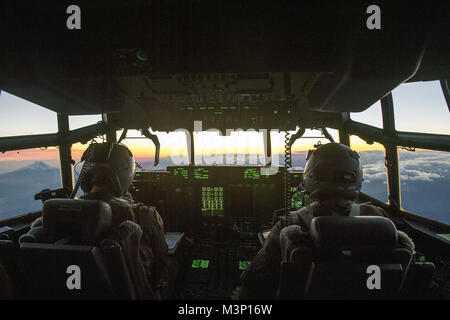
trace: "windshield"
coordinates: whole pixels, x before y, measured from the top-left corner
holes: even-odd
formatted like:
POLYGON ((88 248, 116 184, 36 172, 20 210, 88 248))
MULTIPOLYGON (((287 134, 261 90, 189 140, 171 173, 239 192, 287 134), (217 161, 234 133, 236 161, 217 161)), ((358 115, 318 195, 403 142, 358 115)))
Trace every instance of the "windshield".
MULTIPOLYGON (((272 166, 285 166, 285 156, 285 132, 271 131, 271 159, 266 159, 267 152, 265 149, 264 130, 229 130, 227 137, 216 131, 206 131, 194 133, 195 153, 195 165, 244 166, 264 166, 270 162, 272 166)), ((155 146, 150 140, 145 138, 137 130, 130 130, 122 142, 130 148, 138 165, 138 170, 165 170, 168 166, 189 165, 187 132, 155 132, 160 142, 161 147, 159 164, 155 166, 155 146)), ((292 168, 301 169, 305 166, 307 152, 319 143, 329 143, 320 130, 306 130, 304 135, 292 145, 292 168)), ((338 134, 336 130, 327 129, 333 138, 338 142, 338 134)), ((288 136, 292 135, 297 131, 289 131, 288 136)), ((121 131, 116 134, 120 136, 121 131)))

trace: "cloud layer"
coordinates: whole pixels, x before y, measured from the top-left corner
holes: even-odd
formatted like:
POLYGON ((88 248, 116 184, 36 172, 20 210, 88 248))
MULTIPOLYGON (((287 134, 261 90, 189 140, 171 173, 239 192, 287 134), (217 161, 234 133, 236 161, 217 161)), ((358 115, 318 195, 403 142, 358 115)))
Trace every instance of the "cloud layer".
MULTIPOLYGON (((445 179, 450 177, 450 154, 445 152, 429 151, 422 150, 414 152, 410 152, 401 150, 399 153, 400 175, 401 181, 424 181, 431 182, 437 179, 445 179)), ((372 152, 360 152, 363 165, 364 179, 366 183, 371 183, 369 181, 386 180, 386 169, 384 163, 384 152, 380 151, 376 153, 372 152)))

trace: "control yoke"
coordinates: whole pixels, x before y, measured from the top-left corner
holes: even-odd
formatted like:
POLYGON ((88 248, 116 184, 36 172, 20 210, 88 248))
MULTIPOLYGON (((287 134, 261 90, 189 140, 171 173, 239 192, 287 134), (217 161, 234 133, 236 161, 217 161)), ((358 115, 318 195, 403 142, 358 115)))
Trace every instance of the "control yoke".
POLYGON ((142 134, 153 142, 155 146, 155 159, 154 166, 156 166, 159 164, 160 148, 160 143, 158 137, 150 132, 148 129, 141 129, 141 132, 142 134))
POLYGON ((291 156, 291 152, 292 146, 295 142, 297 140, 302 137, 305 132, 305 128, 303 128, 299 127, 298 131, 291 136, 288 143, 289 152, 289 156, 291 156))
MULTIPOLYGON (((155 157, 154 166, 156 166, 159 164, 160 150, 160 144, 159 140, 157 136, 153 134, 146 128, 147 129, 141 129, 141 134, 152 141, 154 143, 155 147, 155 157)), ((128 129, 124 129, 118 141, 118 143, 125 139, 127 135, 128 129)))

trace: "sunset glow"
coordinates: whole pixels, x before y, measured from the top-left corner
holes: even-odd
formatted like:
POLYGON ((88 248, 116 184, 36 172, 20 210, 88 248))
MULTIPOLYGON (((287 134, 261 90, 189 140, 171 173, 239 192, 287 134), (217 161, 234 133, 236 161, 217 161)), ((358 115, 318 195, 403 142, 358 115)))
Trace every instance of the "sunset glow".
MULTIPOLYGON (((226 154, 230 153, 239 154, 263 154, 264 150, 262 134, 254 133, 235 133, 228 137, 222 137, 215 133, 207 132, 195 135, 195 155, 226 154)), ((43 161, 59 159, 58 148, 54 147, 50 147, 45 149, 31 149, 5 152, 4 154, 0 154, 0 161, 10 161, 39 160, 43 161)), ((187 149, 186 138, 183 133, 157 133, 160 139, 161 145, 160 157, 183 156, 187 156, 187 149)), ((126 139, 123 143, 128 146, 137 160, 153 158, 155 150, 153 143, 145 139, 126 139)), ((358 137, 351 136, 351 147, 357 151, 378 150, 383 150, 383 145, 376 143, 369 145, 358 137)), ((314 148, 314 144, 320 141, 323 144, 329 141, 325 139, 299 139, 292 148, 292 152, 306 151, 314 148)), ((282 154, 284 150, 283 134, 274 132, 272 135, 272 154, 282 154)), ((79 161, 88 144, 77 143, 72 146, 72 158, 79 161)))
MULTIPOLYGON (((396 124, 399 129, 410 130, 416 127, 423 132, 450 134, 448 122, 449 118, 438 80, 429 82, 405 84, 393 91, 396 108, 396 124), (411 94, 420 91, 415 100, 411 100, 411 94), (425 113, 423 107, 425 103, 431 105, 425 113), (422 114, 419 118, 416 114, 422 114)), ((56 132, 56 113, 5 92, 1 92, 0 99, 0 111, 3 111, 0 120, 0 136, 8 136, 56 132)), ((264 149, 262 132, 234 132, 229 136, 221 136, 217 133, 211 132, 202 132, 194 134, 195 152, 196 156, 222 154, 264 154, 264 149)), ((187 156, 187 140, 184 132, 173 132, 169 133, 157 132, 161 145, 160 157, 187 156)), ((44 150, 35 149, 6 152, 0 155, 0 162, 7 161, 40 160, 44 161, 57 160, 59 157, 57 148, 52 147, 44 150)), ((128 138, 123 141, 133 153, 136 159, 150 159, 154 157, 155 148, 152 142, 147 139, 142 139, 139 132, 130 130, 128 134, 128 138)), ((382 128, 382 120, 380 103, 378 102, 362 113, 352 113, 351 118, 357 121, 382 128)), ((313 148, 316 143, 328 143, 327 139, 313 138, 304 138, 310 136, 322 136, 319 130, 307 130, 303 138, 299 139, 292 147, 292 152, 306 151, 313 148)), ((74 129, 93 124, 101 120, 101 115, 91 115, 87 116, 69 116, 70 128, 74 129)), ((351 147, 357 151, 384 150, 383 146, 377 143, 369 145, 358 137, 351 136, 351 147)), ((272 154, 284 154, 284 133, 272 131, 272 154)), ((77 143, 72 146, 72 158, 78 162, 83 152, 88 146, 77 143)), ((329 130, 335 141, 339 141, 337 130, 329 130)))

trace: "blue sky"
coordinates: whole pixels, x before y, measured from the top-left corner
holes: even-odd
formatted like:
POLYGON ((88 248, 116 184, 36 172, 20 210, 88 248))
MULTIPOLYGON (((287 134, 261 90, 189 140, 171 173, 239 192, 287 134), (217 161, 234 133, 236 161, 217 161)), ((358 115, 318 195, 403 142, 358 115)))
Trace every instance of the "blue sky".
MULTIPOLYGON (((450 115, 439 81, 430 81, 428 82, 423 82, 405 83, 396 88, 392 93, 393 94, 396 129, 399 131, 404 131, 443 134, 450 134, 450 115)), ((380 101, 361 113, 352 113, 351 118, 356 121, 362 122, 377 127, 382 128, 382 118, 380 101)))

